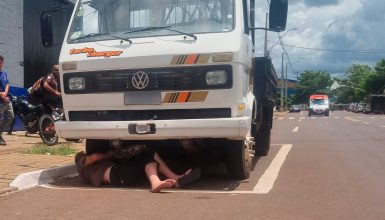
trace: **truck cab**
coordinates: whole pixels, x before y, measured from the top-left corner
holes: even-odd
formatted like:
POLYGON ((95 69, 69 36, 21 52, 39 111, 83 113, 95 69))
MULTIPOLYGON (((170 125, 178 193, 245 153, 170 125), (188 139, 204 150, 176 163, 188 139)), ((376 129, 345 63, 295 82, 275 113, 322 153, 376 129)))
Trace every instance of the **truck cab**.
MULTIPOLYGON (((151 141, 197 139, 209 140, 223 144, 230 175, 236 178, 247 178, 250 172, 251 161, 255 150, 255 138, 259 138, 264 148, 268 148, 266 138, 270 139, 272 111, 271 97, 265 91, 273 91, 275 76, 271 77, 272 68, 262 67, 264 73, 254 71, 257 62, 254 56, 254 44, 253 30, 258 28, 250 27, 254 18, 254 1, 242 0, 209 0, 205 1, 187 0, 173 1, 165 0, 78 0, 75 7, 62 47, 59 60, 61 69, 61 88, 66 121, 57 122, 55 126, 61 137, 69 139, 87 139, 86 148, 96 148, 104 141, 120 146, 130 141, 151 141), (254 88, 257 84, 261 89, 254 88)), ((283 31, 286 25, 287 1, 272 0, 271 31, 283 31)), ((49 16, 42 16, 42 26, 49 26, 49 16)))
POLYGON ((329 116, 329 100, 327 95, 318 94, 314 94, 310 96, 309 101, 309 112, 308 114, 309 116, 314 115, 320 115, 329 116))

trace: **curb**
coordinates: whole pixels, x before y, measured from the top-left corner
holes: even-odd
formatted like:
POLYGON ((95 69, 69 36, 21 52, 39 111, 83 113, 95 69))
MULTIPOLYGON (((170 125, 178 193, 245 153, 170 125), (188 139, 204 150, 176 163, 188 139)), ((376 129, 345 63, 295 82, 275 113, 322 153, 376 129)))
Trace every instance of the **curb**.
POLYGON ((75 165, 66 165, 64 166, 47 169, 41 170, 25 173, 23 173, 18 176, 10 183, 10 187, 8 188, 20 190, 33 187, 39 185, 51 182, 57 179, 73 176, 78 173, 77 172, 76 167, 75 165))
POLYGON ((0 191, 0 196, 3 195, 8 194, 6 193, 10 193, 18 190, 16 189, 18 188, 13 187, 8 187, 4 188, 1 188, 0 191))

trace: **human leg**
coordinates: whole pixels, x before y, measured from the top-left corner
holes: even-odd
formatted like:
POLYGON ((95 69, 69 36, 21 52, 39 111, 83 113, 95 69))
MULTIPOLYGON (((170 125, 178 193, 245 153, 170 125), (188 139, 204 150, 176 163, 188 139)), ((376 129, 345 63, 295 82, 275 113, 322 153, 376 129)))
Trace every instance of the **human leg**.
POLYGON ((10 103, 6 103, 4 111, 4 116, 3 114, 4 119, 3 122, 4 124, 3 129, 6 128, 8 128, 12 122, 14 118, 14 115, 12 103, 8 102, 10 103))
POLYGON ((158 153, 155 153, 154 156, 155 161, 158 162, 159 166, 159 172, 168 178, 176 180, 181 176, 176 174, 175 174, 160 157, 158 153))
POLYGON ((165 189, 173 187, 175 183, 175 180, 173 179, 160 180, 157 170, 157 163, 155 162, 151 162, 145 165, 145 172, 147 177, 150 182, 151 186, 151 192, 155 193, 159 192, 163 189, 165 189))
POLYGON ((5 123, 4 117, 4 113, 6 108, 6 103, 0 103, 0 145, 6 145, 6 144, 3 138, 2 137, 2 133, 4 128, 6 128, 5 123))
POLYGON ((175 180, 175 186, 179 188, 179 187, 183 187, 194 182, 199 179, 201 175, 201 171, 200 168, 190 169, 189 169, 182 174, 180 175, 174 173, 160 157, 156 152, 154 156, 155 161, 158 162, 159 166, 159 172, 166 176, 168 178, 175 180))

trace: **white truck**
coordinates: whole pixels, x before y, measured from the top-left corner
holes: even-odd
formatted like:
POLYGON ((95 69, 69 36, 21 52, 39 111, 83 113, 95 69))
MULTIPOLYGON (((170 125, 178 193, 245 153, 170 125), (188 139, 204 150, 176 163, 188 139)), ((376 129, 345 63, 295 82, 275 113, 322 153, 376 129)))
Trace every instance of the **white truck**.
MULTIPOLYGON (((253 27, 255 22, 255 0, 78 0, 75 7, 61 50, 59 61, 61 69, 61 88, 66 120, 57 122, 54 126, 61 137, 69 139, 86 139, 86 149, 97 148, 106 143, 118 146, 130 141, 156 141, 194 139, 205 140, 222 146, 230 177, 241 179, 248 178, 254 154, 262 156, 267 154, 269 150, 274 100, 277 78, 270 59, 254 57, 254 29, 267 29, 253 27)), ((268 30, 279 32, 285 30, 287 13, 287 0, 270 0, 270 21, 268 30)), ((43 44, 48 47, 52 44, 52 23, 53 15, 57 9, 43 13, 41 19, 43 44)))

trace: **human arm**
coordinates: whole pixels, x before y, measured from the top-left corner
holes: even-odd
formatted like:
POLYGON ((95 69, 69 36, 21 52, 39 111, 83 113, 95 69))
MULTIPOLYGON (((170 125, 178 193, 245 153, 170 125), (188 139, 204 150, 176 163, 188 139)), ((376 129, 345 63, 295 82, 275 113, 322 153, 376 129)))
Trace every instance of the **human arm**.
POLYGON ((75 163, 79 166, 86 167, 104 159, 111 159, 112 157, 112 155, 110 151, 106 153, 95 153, 88 155, 86 154, 82 151, 77 154, 75 158, 75 163))
POLYGON ((47 80, 45 80, 43 84, 43 88, 50 93, 56 96, 59 96, 60 98, 61 95, 62 94, 51 87, 47 80))
POLYGON ((98 161, 105 159, 111 159, 112 157, 112 155, 110 151, 106 153, 96 153, 89 155, 86 156, 83 162, 83 165, 87 166, 92 164, 98 161))
POLYGON ((0 93, 1 97, 2 100, 6 100, 8 98, 7 95, 8 97, 9 88, 9 84, 6 84, 5 89, 4 91, 0 93))

